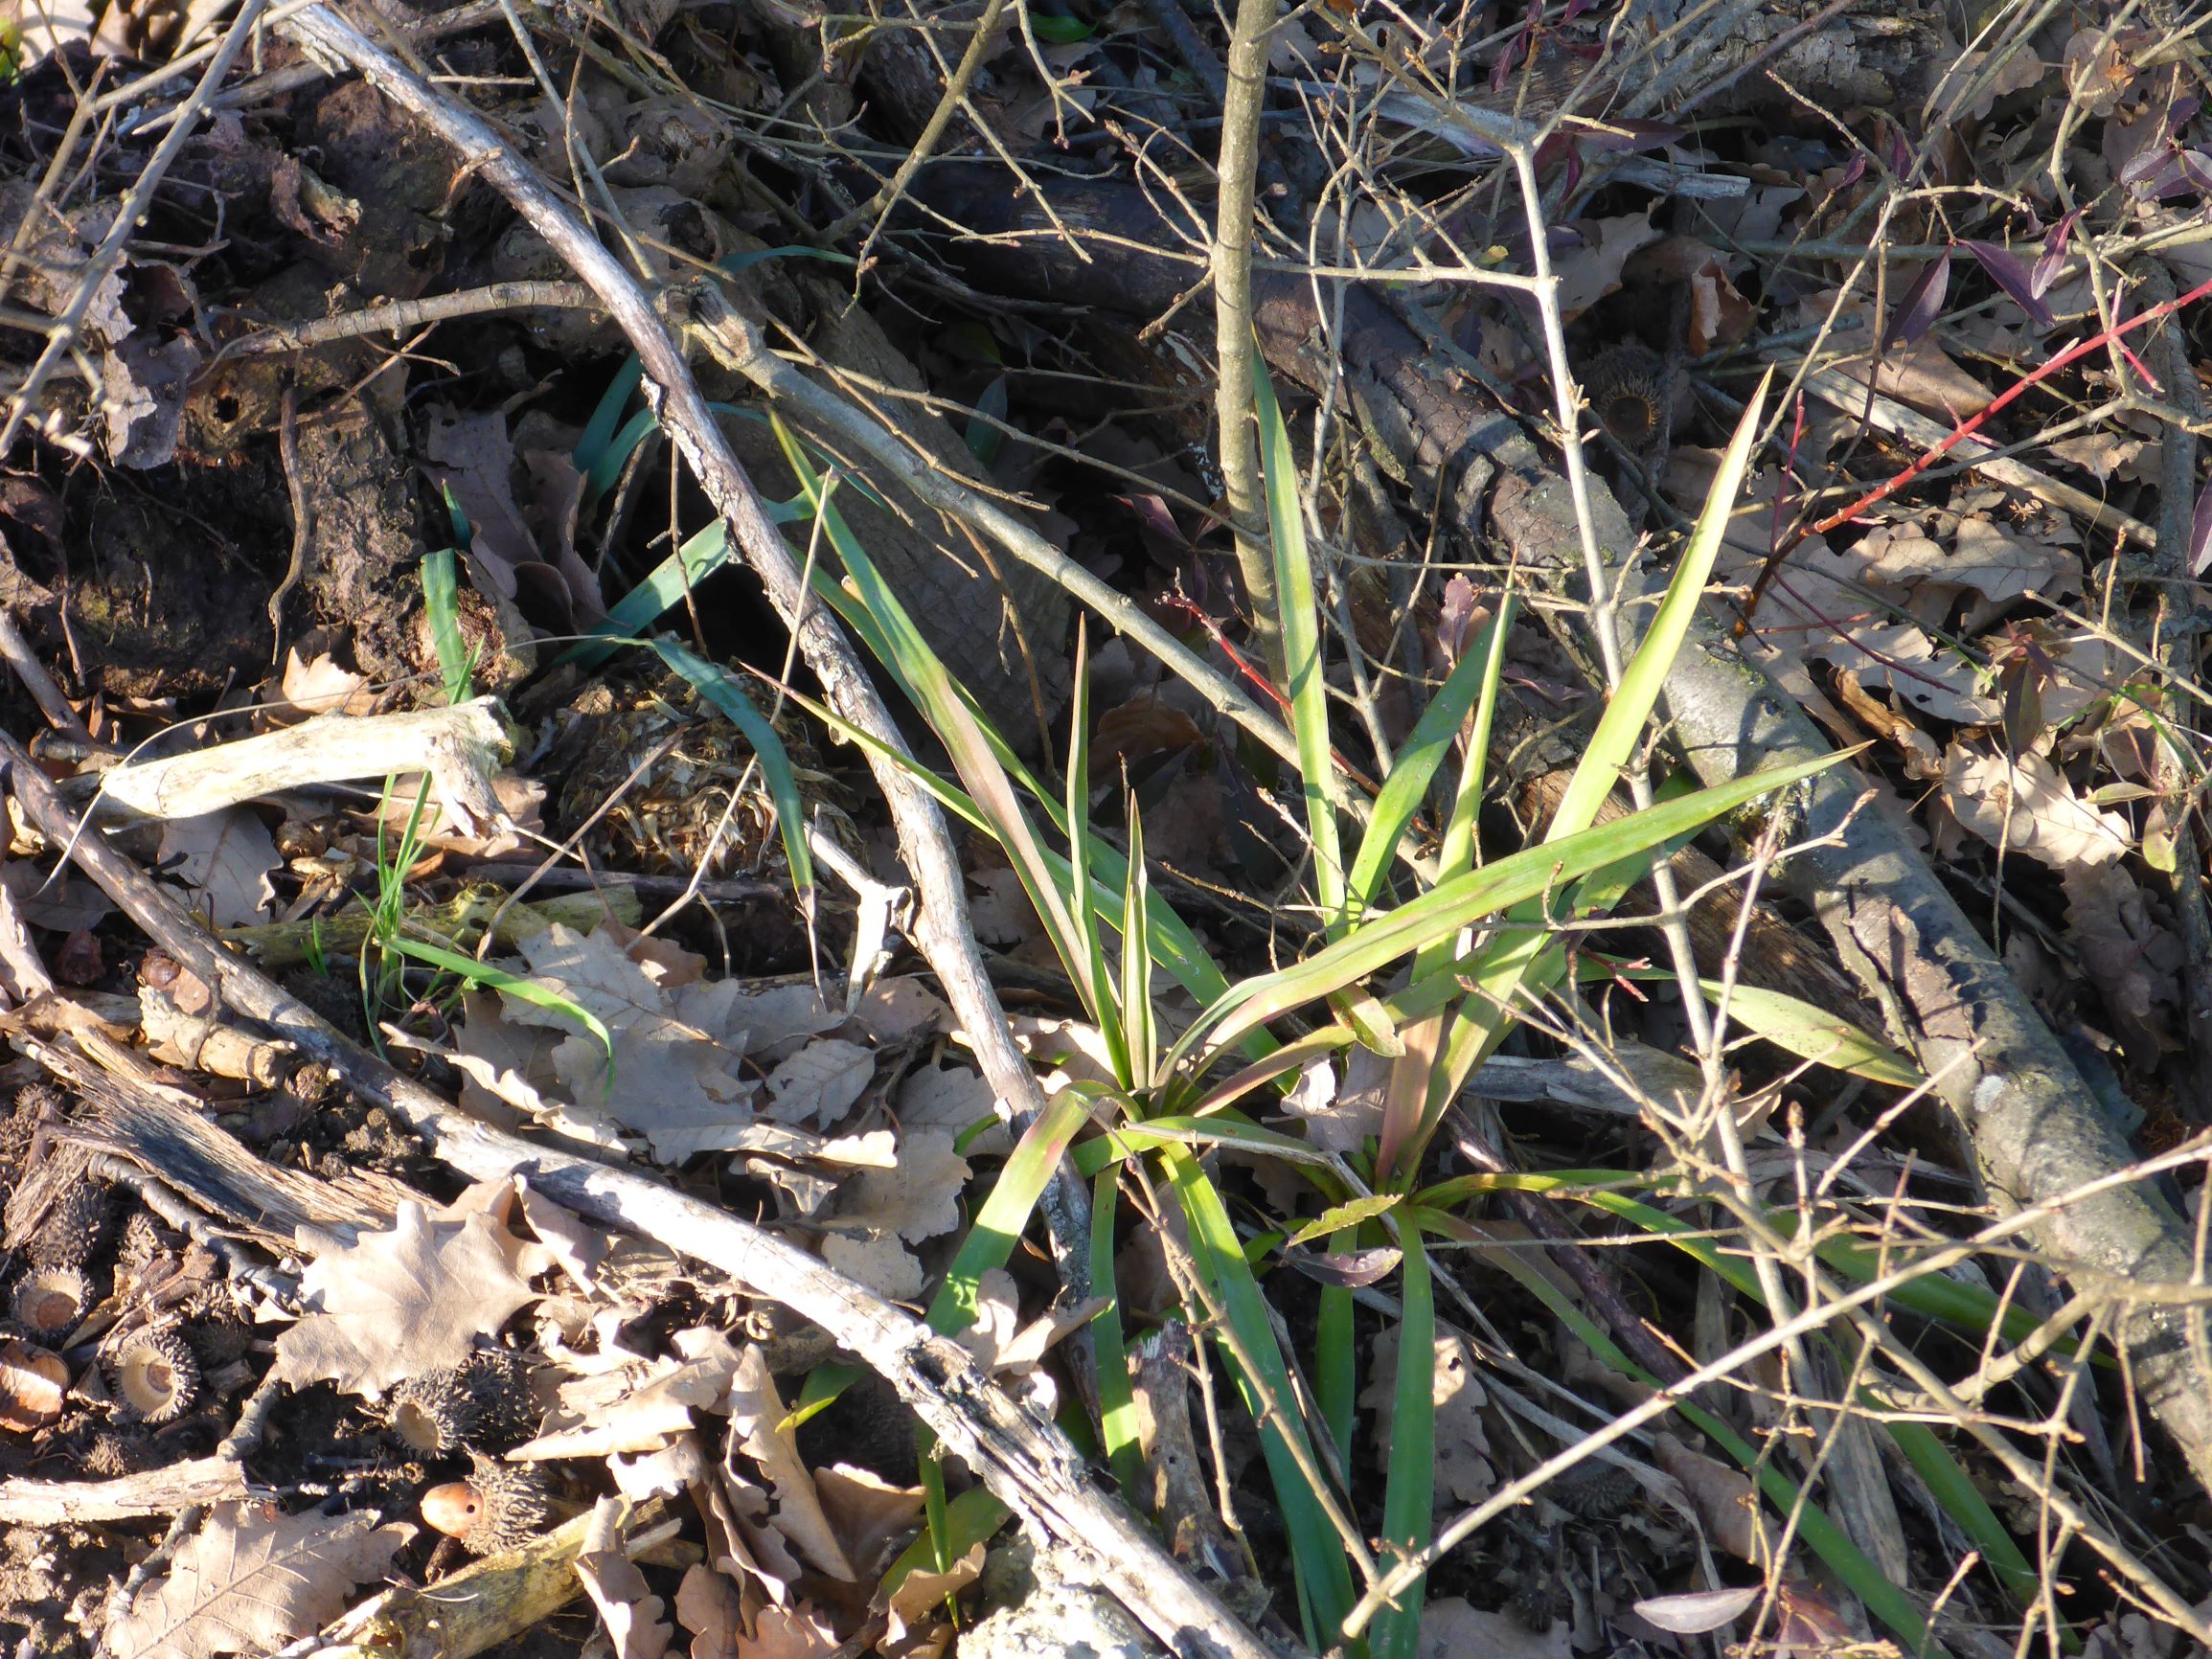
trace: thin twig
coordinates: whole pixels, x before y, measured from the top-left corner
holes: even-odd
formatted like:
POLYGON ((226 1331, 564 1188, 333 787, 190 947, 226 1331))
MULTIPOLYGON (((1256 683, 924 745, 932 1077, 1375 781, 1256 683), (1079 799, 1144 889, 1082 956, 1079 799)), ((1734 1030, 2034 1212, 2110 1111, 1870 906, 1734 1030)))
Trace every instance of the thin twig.
POLYGON ((1239 568, 1250 611, 1250 622, 1273 683, 1288 690, 1289 684, 1280 629, 1271 554, 1259 527, 1264 521, 1254 402, 1255 342, 1251 287, 1251 249, 1261 119, 1266 98, 1268 41, 1278 11, 1276 0, 1240 0, 1227 58, 1221 138, 1217 165, 1218 201, 1211 262, 1216 315, 1218 458, 1224 480, 1239 568))

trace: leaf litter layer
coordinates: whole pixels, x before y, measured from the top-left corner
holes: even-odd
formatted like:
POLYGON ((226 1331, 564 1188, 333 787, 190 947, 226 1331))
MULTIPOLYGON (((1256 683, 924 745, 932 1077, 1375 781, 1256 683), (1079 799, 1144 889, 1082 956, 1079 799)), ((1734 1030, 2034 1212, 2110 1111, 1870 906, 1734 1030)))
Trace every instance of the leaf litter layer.
POLYGON ((83 1528, 0 1579, 7 1616, 38 1639, 211 1656, 403 1627, 421 1585, 462 1652, 511 1640, 642 1654, 991 1650, 1032 1624, 1381 1653, 1744 1645, 2179 1654, 2212 1638, 2196 1512, 2212 1458, 2212 1376, 2194 1282, 2212 966, 2198 802, 2201 231, 2212 152, 2187 19, 1892 7, 1492 11, 953 9, 875 20, 650 3, 608 11, 407 13, 375 45, 326 11, 57 10, 7 35, 4 547, 15 716, 60 797, 19 780, 0 896, 0 971, 23 1087, 9 1120, 2 1515, 60 1504, 83 1528), (323 765, 170 821, 117 811, 148 761, 279 732, 323 765), (1061 1495, 1127 1499, 1156 1567, 1106 1571, 1061 1495), (427 747, 384 717, 500 698, 502 749, 427 747), (225 970, 104 858, 132 859, 285 989, 225 970), (974 1432, 1019 1419, 1053 1474, 1036 1486, 974 1432), (886 1345, 904 1302, 968 1357, 886 1345), (205 1463, 243 1481, 164 1490, 162 1470, 205 1463))

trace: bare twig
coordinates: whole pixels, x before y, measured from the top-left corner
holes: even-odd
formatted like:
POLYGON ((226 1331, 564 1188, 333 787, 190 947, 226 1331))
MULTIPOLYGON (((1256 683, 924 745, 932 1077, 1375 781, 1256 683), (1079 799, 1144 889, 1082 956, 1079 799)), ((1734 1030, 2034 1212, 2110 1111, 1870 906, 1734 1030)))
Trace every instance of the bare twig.
POLYGON ((1261 120, 1266 97, 1268 39, 1278 12, 1277 0, 1240 0, 1229 48, 1222 111, 1222 134, 1217 165, 1218 203, 1211 264, 1216 314, 1218 372, 1216 398, 1219 459, 1225 484, 1239 567, 1251 613, 1250 621, 1274 684, 1287 689, 1288 683, 1279 625, 1271 555, 1258 527, 1264 518, 1253 399, 1255 346, 1250 277, 1254 198, 1261 120))
POLYGON ((306 351, 369 334, 411 331, 435 323, 505 310, 548 308, 600 309, 599 298, 583 284, 560 282, 514 282, 495 284, 456 293, 383 304, 308 323, 270 326, 228 344, 218 355, 249 355, 306 351))

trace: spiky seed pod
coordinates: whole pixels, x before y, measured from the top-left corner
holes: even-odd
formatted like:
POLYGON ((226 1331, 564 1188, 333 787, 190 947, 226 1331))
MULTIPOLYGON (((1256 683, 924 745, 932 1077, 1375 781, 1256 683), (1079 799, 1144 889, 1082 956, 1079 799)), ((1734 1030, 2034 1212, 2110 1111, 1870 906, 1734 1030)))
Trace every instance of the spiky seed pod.
POLYGON ((192 1320, 185 1332, 203 1372, 231 1364, 242 1358, 252 1345, 252 1323, 225 1285, 216 1284, 193 1300, 188 1310, 192 1320))
POLYGON ((121 1477, 138 1473, 155 1465, 159 1459, 156 1449, 146 1438, 103 1432, 96 1436, 83 1454, 82 1466, 85 1473, 105 1478, 121 1477))
MULTIPOLYGON (((138 1285, 147 1281, 155 1262, 171 1262, 180 1258, 184 1248, 184 1238, 145 1209, 134 1209, 123 1225, 117 1251, 116 1271, 119 1285, 138 1285)), ((163 1267, 164 1276, 171 1269, 163 1267)))
POLYGON ((26 1257, 38 1265, 82 1267, 97 1253, 108 1228, 111 1205, 109 1191, 105 1185, 86 1177, 66 1187, 51 1206, 42 1224, 25 1246, 26 1257))
POLYGON ((12 1307, 16 1320, 35 1341, 52 1346, 78 1327, 91 1305, 92 1295, 84 1274, 75 1266, 35 1266, 29 1269, 19 1281, 13 1292, 12 1307))
POLYGON ((487 1555, 514 1547, 544 1529, 554 1519, 554 1510, 543 1478, 532 1466, 504 1464, 471 1451, 472 1473, 467 1480, 436 1487, 423 1494, 420 1508, 425 1523, 459 1541, 472 1554, 487 1555))
POLYGON ((394 1388, 386 1403, 386 1420, 391 1431, 413 1451, 426 1457, 444 1456, 478 1443, 482 1418, 477 1399, 463 1370, 430 1372, 402 1381, 394 1388))
POLYGON ((1625 344, 1604 352, 1590 367, 1586 391, 1593 412, 1614 439, 1630 451, 1641 451, 1658 437, 1667 420, 1664 361, 1645 347, 1625 344))
POLYGON ((187 1342, 172 1328, 148 1329, 128 1338, 110 1362, 110 1384, 122 1415, 125 1420, 158 1425, 176 1420, 190 1408, 198 1393, 199 1368, 187 1342))
POLYGON ((539 1419, 529 1383, 535 1367, 526 1355, 504 1348, 474 1351, 458 1370, 472 1403, 475 1419, 470 1445, 490 1450, 505 1450, 536 1435, 539 1419))

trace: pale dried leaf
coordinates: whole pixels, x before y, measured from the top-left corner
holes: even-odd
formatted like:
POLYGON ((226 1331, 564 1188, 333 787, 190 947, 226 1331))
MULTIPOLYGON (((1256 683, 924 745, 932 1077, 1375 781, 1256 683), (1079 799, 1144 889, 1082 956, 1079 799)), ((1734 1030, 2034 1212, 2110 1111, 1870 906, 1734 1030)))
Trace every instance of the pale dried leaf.
POLYGON ((864 1170, 845 1185, 839 1213, 914 1243, 955 1229, 960 1223, 959 1196, 969 1175, 969 1165, 954 1148, 954 1137, 947 1129, 912 1129, 901 1137, 896 1168, 864 1170))
POLYGON ((764 1109, 764 1115, 783 1124, 812 1124, 824 1129, 843 1116, 863 1095, 874 1076, 875 1052, 845 1039, 831 1037, 814 1041, 777 1066, 766 1081, 771 1103, 764 1109))
POLYGON ((363 676, 339 667, 327 651, 304 663, 295 648, 289 650, 280 683, 283 700, 268 711, 271 716, 287 722, 324 715, 370 716, 376 713, 379 700, 363 676))
POLYGON ((1655 1437, 1653 1462, 1681 1485, 1715 1546, 1756 1565, 1767 1559, 1759 1519, 1759 1505, 1755 1488, 1745 1474, 1690 1447, 1664 1430, 1655 1437))
POLYGON ((116 1659, 207 1659, 216 1654, 264 1654, 316 1630, 343 1611, 355 1585, 380 1577, 415 1530, 403 1525, 377 1527, 368 1514, 286 1516, 262 1505, 223 1505, 179 1550, 166 1578, 140 1593, 126 1612, 108 1625, 106 1647, 116 1659))
POLYGON ((617 1659, 661 1659, 673 1635, 673 1627, 664 1617, 665 1602, 651 1591, 641 1570, 624 1552, 621 1542, 622 1523, 629 1506, 622 1498, 602 1497, 593 1511, 580 1553, 574 1562, 574 1573, 598 1609, 617 1659))
POLYGON ((418 1203, 401 1202, 393 1231, 369 1234, 352 1247, 318 1257, 301 1276, 302 1301, 312 1310, 277 1339, 277 1368, 284 1380, 297 1389, 327 1378, 349 1392, 376 1395, 406 1376, 459 1365, 478 1336, 491 1334, 538 1295, 515 1270, 513 1246, 522 1243, 482 1213, 457 1222, 433 1220, 418 1203))
POLYGON ((825 1237, 821 1246, 822 1259, 833 1269, 892 1302, 910 1302, 919 1296, 925 1280, 920 1261, 892 1233, 872 1233, 859 1237, 839 1233, 825 1237))
POLYGON ((743 1047, 730 1037, 739 988, 730 980, 664 989, 604 931, 585 936, 559 924, 520 944, 536 979, 598 1017, 615 1036, 612 1069, 598 1038, 569 1014, 502 994, 509 1022, 568 1032, 553 1053, 553 1069, 579 1106, 607 1115, 649 1137, 656 1156, 672 1162, 717 1147, 730 1129, 751 1123, 754 1083, 740 1075, 743 1047))
POLYGON ((740 1354, 728 1400, 733 1443, 763 1468, 777 1505, 775 1524, 812 1564, 833 1578, 854 1582, 857 1576, 839 1544, 810 1475, 799 1454, 794 1431, 784 1425, 787 1413, 762 1349, 750 1344, 740 1354))
POLYGON ((829 1659, 839 1650, 838 1639, 821 1613, 810 1603, 802 1602, 790 1608, 772 1606, 762 1611, 753 1639, 742 1648, 743 1659, 829 1659))
MULTIPOLYGON (((1483 1501, 1496 1486, 1483 1417, 1489 1400, 1463 1340, 1454 1333, 1436 1336, 1432 1397, 1434 1401, 1435 1503, 1440 1508, 1455 1509, 1483 1501)), ((1395 1325, 1379 1334, 1373 1347, 1370 1379, 1357 1403, 1375 1412, 1375 1454, 1379 1467, 1387 1469, 1394 1414, 1400 1330, 1395 1325)))
POLYGON ((1423 1610, 1416 1651, 1419 1659, 1462 1659, 1474 1654, 1486 1659, 1573 1659, 1570 1624, 1555 1620, 1545 1634, 1536 1634, 1509 1613, 1478 1611, 1462 1599, 1448 1598, 1431 1602, 1423 1610))
POLYGON ((2172 1016, 2183 998, 2178 976, 2186 954, 2179 939, 2152 916, 2150 897, 2117 861, 2070 865, 2061 874, 2066 899, 2066 934, 2081 957, 2087 981, 2094 986, 2120 1031, 2132 1059, 2146 1067, 2179 1045, 2173 1034, 2172 1016))
POLYGON ((900 975, 880 979, 868 989, 854 1011, 854 1016, 878 1043, 894 1043, 926 1032, 941 1032, 952 1024, 950 1007, 913 975, 900 975))
POLYGON ((775 987, 737 997, 732 1009, 732 1029, 745 1034, 747 1052, 766 1061, 783 1058, 803 1039, 833 1030, 844 1022, 844 1014, 829 1006, 811 983, 775 987))
POLYGON ((1634 1611, 1653 1627, 1676 1634, 1696 1635, 1717 1630, 1738 1618, 1767 1593, 1761 1584, 1740 1587, 1683 1593, 1648 1599, 1634 1602, 1634 1611))
POLYGON ((956 1063, 948 1065, 924 1064, 903 1079, 893 1095, 893 1110, 901 1125, 909 1130, 931 1127, 947 1129, 957 1138, 988 1121, 993 1125, 969 1143, 968 1149, 980 1156, 1003 1156, 1012 1150, 1012 1136, 997 1116, 997 1095, 972 1067, 956 1063))
POLYGON ((894 1638, 902 1636, 921 1621, 932 1616, 942 1607, 946 1599, 975 1582, 981 1576, 985 1558, 985 1547, 978 1542, 942 1573, 925 1566, 911 1573, 900 1582, 889 1597, 886 1609, 894 1638))
POLYGON ((915 1534, 924 1507, 924 1489, 894 1486, 871 1470, 839 1463, 813 1472, 820 1500, 849 1561, 853 1563, 863 1582, 879 1576, 894 1554, 915 1534))
POLYGON ((978 942, 1003 949, 1011 949, 1038 935, 1040 924, 1015 872, 1008 868, 983 872, 970 878, 984 891, 969 898, 969 919, 978 942))
POLYGON ((1553 263, 1559 286, 1558 301, 1565 320, 1571 321, 1598 300, 1620 289, 1623 266, 1630 255, 1659 239, 1661 231, 1652 223, 1648 213, 1635 213, 1620 216, 1585 220, 1576 227, 1584 239, 1583 244, 1555 258, 1553 263))
POLYGON ((56 988, 42 958, 31 937, 24 917, 11 891, 0 885, 0 989, 9 1004, 19 1006, 39 995, 52 992, 56 988))
POLYGON ((1943 790, 1944 803, 1963 826, 1993 845, 2022 852, 2053 867, 2108 863, 2128 852, 2133 838, 2127 819, 2118 813, 2101 811, 2075 795, 2067 779, 2045 758, 2031 751, 2012 758, 1953 741, 1947 752, 1943 790))
POLYGON ((742 1600, 738 1586, 727 1577, 703 1563, 695 1563, 687 1569, 676 1593, 673 1607, 676 1620, 692 1636, 689 1659, 737 1659, 743 1627, 742 1600))
POLYGON ((250 808, 238 807, 191 817, 164 821, 157 856, 165 871, 184 883, 193 896, 193 909, 204 913, 217 927, 251 925, 272 918, 277 898, 271 878, 281 860, 268 830, 250 808))

